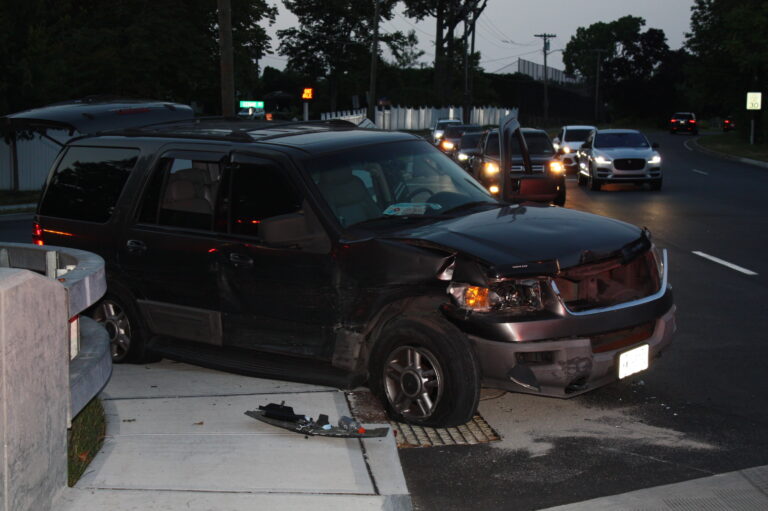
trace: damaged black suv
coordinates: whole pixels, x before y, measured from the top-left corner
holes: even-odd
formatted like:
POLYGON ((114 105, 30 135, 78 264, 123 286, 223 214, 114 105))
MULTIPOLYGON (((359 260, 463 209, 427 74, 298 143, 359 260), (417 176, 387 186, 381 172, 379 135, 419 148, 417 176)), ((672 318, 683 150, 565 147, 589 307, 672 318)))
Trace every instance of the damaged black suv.
POLYGON ((666 253, 655 247, 646 231, 612 219, 552 206, 500 202, 448 157, 422 139, 409 134, 360 129, 343 122, 273 124, 254 121, 201 121, 189 120, 81 137, 68 142, 53 165, 35 220, 34 240, 40 244, 63 245, 96 252, 106 260, 108 293, 92 312, 110 331, 115 361, 140 361, 160 356, 241 373, 350 388, 367 383, 396 419, 427 425, 458 425, 472 418, 483 386, 565 398, 644 370, 670 341, 675 328, 672 292, 668 283, 666 253))

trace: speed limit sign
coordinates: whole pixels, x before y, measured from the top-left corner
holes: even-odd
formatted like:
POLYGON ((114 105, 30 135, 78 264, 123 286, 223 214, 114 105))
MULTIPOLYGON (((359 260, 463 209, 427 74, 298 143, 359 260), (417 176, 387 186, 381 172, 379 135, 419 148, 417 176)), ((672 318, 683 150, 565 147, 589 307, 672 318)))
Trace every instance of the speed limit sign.
POLYGON ((747 110, 761 110, 761 106, 762 92, 747 92, 747 102, 746 106, 747 110))

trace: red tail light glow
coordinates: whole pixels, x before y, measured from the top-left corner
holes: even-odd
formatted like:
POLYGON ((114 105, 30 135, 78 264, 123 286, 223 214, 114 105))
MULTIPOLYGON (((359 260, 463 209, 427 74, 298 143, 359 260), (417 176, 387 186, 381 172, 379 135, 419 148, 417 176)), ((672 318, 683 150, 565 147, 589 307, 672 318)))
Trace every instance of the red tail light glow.
POLYGON ((43 230, 39 224, 36 221, 33 225, 32 241, 35 245, 42 246, 44 245, 43 238, 43 230))
POLYGON ((690 119, 688 122, 692 124, 695 124, 696 122, 696 120, 694 119, 690 119))

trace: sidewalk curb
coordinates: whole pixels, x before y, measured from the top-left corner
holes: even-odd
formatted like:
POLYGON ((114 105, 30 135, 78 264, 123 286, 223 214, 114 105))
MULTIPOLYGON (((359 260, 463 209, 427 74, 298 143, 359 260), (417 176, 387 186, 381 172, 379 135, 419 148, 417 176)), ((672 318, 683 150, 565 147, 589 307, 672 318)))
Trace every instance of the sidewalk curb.
POLYGON ((768 168, 768 162, 741 157, 713 150, 705 147, 698 143, 698 137, 685 142, 685 145, 690 144, 698 151, 718 157, 763 168, 768 168))
POLYGON ((29 203, 27 204, 18 204, 4 205, 0 206, 0 215, 5 214, 10 211, 17 212, 25 212, 22 210, 32 210, 37 207, 37 203, 29 203))

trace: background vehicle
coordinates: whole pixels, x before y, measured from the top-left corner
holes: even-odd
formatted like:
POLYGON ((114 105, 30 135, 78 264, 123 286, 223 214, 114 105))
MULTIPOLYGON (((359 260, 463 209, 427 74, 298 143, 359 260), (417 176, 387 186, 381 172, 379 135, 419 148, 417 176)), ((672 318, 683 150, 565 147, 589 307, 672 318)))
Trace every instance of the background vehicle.
POLYGON ((722 128, 723 132, 731 131, 735 129, 736 128, 736 124, 734 119, 732 116, 728 116, 723 119, 722 124, 722 128))
POLYGON ((673 114, 671 120, 670 118, 669 127, 670 133, 673 134, 680 132, 687 132, 697 136, 698 132, 698 127, 695 114, 691 112, 678 112, 673 114))
POLYGON ((463 134, 469 132, 482 133, 483 129, 480 125, 451 124, 445 127, 444 132, 438 147, 442 151, 452 157, 457 151, 463 134))
POLYGON ((597 129, 595 126, 585 125, 568 125, 561 128, 557 135, 553 140, 553 145, 560 155, 560 158, 565 167, 566 174, 575 175, 578 171, 578 160, 576 154, 591 132, 597 129))
POLYGON ((604 183, 628 183, 639 184, 648 183, 652 190, 661 190, 662 184, 661 155, 655 150, 659 144, 651 144, 643 134, 636 130, 608 129, 593 131, 579 151, 579 168, 578 180, 579 186, 588 183, 591 190, 599 190, 604 183))
MULTIPOLYGON (((510 171, 513 186, 502 199, 509 201, 524 201, 551 202, 560 206, 565 205, 566 193, 564 170, 562 163, 557 159, 555 150, 547 134, 542 130, 527 128, 521 128, 526 143, 532 166, 532 174, 527 176, 521 151, 517 144, 512 144, 512 167, 510 171), (531 175, 537 179, 531 179, 531 175)), ((478 149, 471 161, 472 174, 487 188, 493 193, 498 195, 501 188, 500 184, 501 174, 498 130, 492 130, 485 133, 479 143, 478 149)))
POLYGON ((444 134, 445 128, 450 125, 458 125, 462 124, 462 121, 455 119, 441 119, 436 122, 432 128, 430 137, 433 144, 438 145, 444 134))
POLYGON ((456 150, 452 155, 455 161, 469 172, 471 172, 472 158, 479 153, 479 144, 483 135, 483 131, 471 131, 463 134, 460 139, 456 150))

